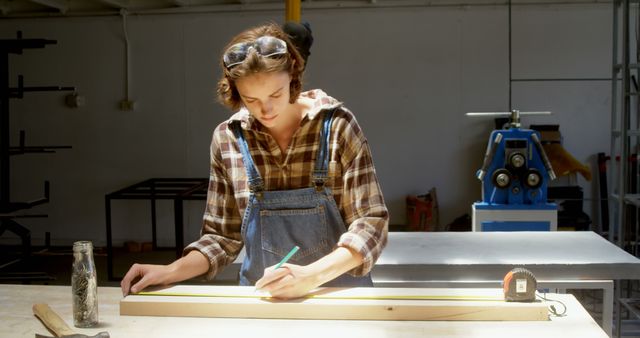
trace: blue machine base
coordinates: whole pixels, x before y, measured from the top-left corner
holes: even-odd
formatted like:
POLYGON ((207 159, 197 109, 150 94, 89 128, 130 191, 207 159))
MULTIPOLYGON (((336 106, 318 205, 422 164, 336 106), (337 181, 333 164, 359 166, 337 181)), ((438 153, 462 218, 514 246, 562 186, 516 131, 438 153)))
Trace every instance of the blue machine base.
POLYGON ((492 204, 484 202, 476 202, 472 204, 474 205, 475 209, 480 210, 524 210, 522 211, 531 210, 557 210, 557 204, 553 203, 526 204, 492 204))
POLYGON ((524 231, 522 230, 531 231, 551 231, 551 223, 543 221, 481 221, 482 231, 524 231))
POLYGON ((490 204, 483 202, 477 202, 472 205, 472 231, 557 231, 557 205, 554 203, 526 204, 490 204))

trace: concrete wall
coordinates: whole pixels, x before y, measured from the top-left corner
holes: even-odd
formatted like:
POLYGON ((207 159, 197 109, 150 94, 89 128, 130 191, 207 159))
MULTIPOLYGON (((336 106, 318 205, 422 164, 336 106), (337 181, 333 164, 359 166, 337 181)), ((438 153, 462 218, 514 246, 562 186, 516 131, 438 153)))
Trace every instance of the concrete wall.
MULTIPOLYGON (((41 244, 45 231, 51 232, 52 244, 67 245, 78 239, 92 240, 98 245, 105 245, 104 194, 150 177, 208 177, 208 148, 212 130, 231 113, 215 102, 215 85, 218 78, 217 59, 228 38, 246 27, 272 20, 281 22, 281 12, 264 11, 260 12, 130 16, 127 21, 130 44, 130 92, 137 105, 134 111, 120 111, 117 104, 124 96, 125 70, 122 20, 117 17, 0 20, 0 37, 11 38, 21 29, 25 38, 56 39, 58 44, 10 58, 11 84, 16 85, 18 73, 24 75, 26 85, 75 85, 87 104, 74 110, 63 105, 64 93, 28 93, 24 100, 11 100, 11 142, 18 144, 18 130, 27 131, 27 145, 73 145, 73 149, 42 155, 29 154, 11 158, 12 201, 31 200, 42 194, 42 180, 51 180, 51 203, 32 209, 32 213, 49 213, 49 218, 20 220, 33 232, 34 244, 41 244)), ((470 210, 471 203, 480 198, 480 183, 473 175, 481 164, 493 120, 464 117, 466 111, 508 111, 509 70, 508 9, 504 6, 467 6, 370 9, 320 9, 305 11, 303 17, 312 24, 315 38, 306 79, 306 88, 321 88, 343 101, 356 115, 370 141, 380 181, 395 225, 405 222, 404 198, 408 194, 421 194, 433 187, 437 188, 442 226, 470 210)), ((606 78, 611 76, 611 4, 574 4, 513 6, 512 15, 512 78, 606 78)), ((544 82, 515 82, 512 86, 512 106, 521 110, 552 110, 554 116, 525 118, 524 123, 560 123, 565 147, 579 160, 594 166, 594 153, 609 151, 610 81, 578 81, 544 82)), ((115 201, 113 207, 114 241, 150 239, 148 201, 115 201)), ((173 240, 173 212, 171 202, 159 202, 159 244, 170 245, 173 240)), ((188 241, 198 238, 204 202, 187 202, 185 235, 188 241)), ((596 195, 596 183, 577 178, 588 199, 596 195)), ((12 234, 0 236, 0 243, 18 243, 12 234)), ((585 210, 598 219, 591 203, 585 203, 585 210)))

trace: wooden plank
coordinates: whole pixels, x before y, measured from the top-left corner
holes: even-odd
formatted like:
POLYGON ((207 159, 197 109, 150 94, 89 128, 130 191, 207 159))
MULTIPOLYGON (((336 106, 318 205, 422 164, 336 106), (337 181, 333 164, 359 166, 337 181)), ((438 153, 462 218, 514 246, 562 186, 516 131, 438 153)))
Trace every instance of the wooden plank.
POLYGON ((504 302, 500 289, 436 289, 414 288, 320 288, 309 297, 293 300, 277 300, 253 291, 253 287, 227 286, 201 286, 179 285, 159 290, 147 290, 153 294, 141 295, 129 295, 120 301, 120 314, 140 316, 212 317, 231 318, 302 319, 365 320, 492 321, 541 321, 549 319, 546 302, 520 303, 504 302))
MULTIPOLYGON (((403 299, 414 300, 418 299, 429 300, 478 300, 503 301, 504 297, 501 289, 487 288, 476 288, 466 289, 458 288, 454 289, 442 288, 369 288, 365 287, 357 288, 331 288, 318 288, 304 298, 323 299, 403 299)), ((253 287, 231 286, 209 286, 187 285, 174 285, 176 286, 149 288, 137 294, 140 295, 176 296, 254 298, 271 298, 268 294, 255 291, 253 287)))

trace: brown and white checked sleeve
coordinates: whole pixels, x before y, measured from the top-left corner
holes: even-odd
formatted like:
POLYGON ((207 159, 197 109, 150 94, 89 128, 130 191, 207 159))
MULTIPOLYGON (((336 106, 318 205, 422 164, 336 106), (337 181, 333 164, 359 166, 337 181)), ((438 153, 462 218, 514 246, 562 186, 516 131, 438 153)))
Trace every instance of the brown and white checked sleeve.
POLYGON ((243 246, 241 235, 241 222, 232 184, 227 175, 227 168, 235 164, 230 150, 231 142, 228 137, 228 130, 227 125, 223 123, 217 127, 214 133, 210 149, 211 153, 210 178, 201 234, 201 238, 188 246, 183 250, 183 256, 193 250, 198 250, 208 258, 210 266, 206 275, 206 279, 211 279, 226 266, 232 263, 236 258, 243 246))
POLYGON ((370 149, 363 133, 352 114, 347 113, 335 122, 336 134, 341 152, 340 160, 342 168, 342 196, 340 206, 341 212, 348 228, 347 232, 341 236, 337 246, 347 247, 361 254, 363 258, 363 264, 349 272, 355 276, 362 276, 369 272, 379 257, 387 242, 389 215, 377 178, 370 149))

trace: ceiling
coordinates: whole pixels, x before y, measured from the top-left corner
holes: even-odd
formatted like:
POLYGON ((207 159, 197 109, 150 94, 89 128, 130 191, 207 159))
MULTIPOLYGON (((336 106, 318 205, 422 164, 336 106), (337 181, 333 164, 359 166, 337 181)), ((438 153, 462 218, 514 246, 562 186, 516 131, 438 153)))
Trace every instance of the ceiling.
MULTIPOLYGON (((132 14, 169 14, 207 12, 245 11, 276 10, 284 10, 286 0, 0 0, 0 18, 41 17, 60 17, 132 14)), ((301 9, 309 9, 330 8, 334 9, 355 8, 415 7, 436 6, 464 6, 505 5, 511 3, 518 5, 527 4, 564 3, 568 4, 583 3, 611 3, 612 0, 350 0, 346 1, 326 0, 302 0, 301 9)))
POLYGON ((0 0, 0 11, 3 17, 46 16, 76 16, 109 15, 119 14, 122 10, 133 13, 172 11, 188 11, 196 9, 200 10, 204 9, 227 8, 231 6, 239 7, 253 5, 282 5, 285 1, 271 0, 0 0))
MULTIPOLYGON (((209 11, 242 11, 280 9, 284 10, 285 0, 0 0, 0 15, 4 17, 56 16, 76 16, 109 15, 119 14, 123 11, 132 14, 162 14, 198 12, 209 11)), ((343 3, 344 1, 316 0, 305 0, 305 5, 313 2, 315 6, 343 3)), ((377 0, 365 0, 367 1, 345 1, 352 4, 357 3, 361 5, 375 3, 377 0)), ((388 3, 390 0, 381 0, 388 3)))
MULTIPOLYGON (((277 10, 284 10, 286 0, 0 0, 0 18, 43 17, 63 17, 131 14, 177 14, 184 13, 277 10)), ((587 3, 611 3, 612 0, 350 0, 346 1, 326 0, 302 0, 301 6, 302 10, 311 9, 330 8, 334 9, 353 8, 417 7, 440 6, 471 6, 504 5, 511 3, 515 5, 562 3, 566 4, 587 3)))

